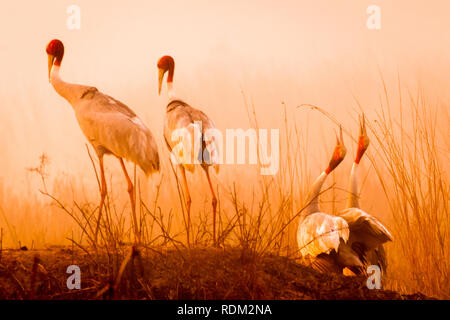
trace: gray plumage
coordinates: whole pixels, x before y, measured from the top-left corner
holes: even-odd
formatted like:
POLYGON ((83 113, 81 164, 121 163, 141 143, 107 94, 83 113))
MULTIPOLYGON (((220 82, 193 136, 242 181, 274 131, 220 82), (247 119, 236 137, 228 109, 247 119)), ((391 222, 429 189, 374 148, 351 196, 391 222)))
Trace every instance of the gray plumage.
POLYGON ((393 240, 392 235, 390 233, 379 220, 358 208, 347 208, 340 212, 339 216, 346 220, 350 230, 350 234, 348 242, 349 246, 357 253, 364 265, 364 269, 359 270, 358 273, 364 273, 369 265, 378 265, 384 272, 387 267, 386 254, 383 245, 386 242, 393 240))
POLYGON ((159 170, 160 166, 157 145, 152 133, 139 117, 131 109, 121 102, 99 91, 94 87, 72 84, 64 82, 59 78, 57 68, 53 66, 51 82, 56 91, 72 105, 81 130, 92 145, 100 157, 106 154, 112 154, 120 158, 126 159, 135 163, 144 171, 147 176, 154 172, 159 170))
POLYGON ((214 123, 212 121, 205 113, 192 107, 181 100, 177 99, 170 101, 167 106, 164 127, 164 137, 167 145, 170 151, 174 151, 175 146, 181 141, 172 139, 173 132, 178 129, 187 129, 191 136, 191 138, 194 138, 193 126, 197 121, 201 126, 201 134, 197 137, 199 140, 188 151, 186 147, 180 152, 175 151, 174 155, 184 168, 191 172, 195 170, 193 163, 183 163, 182 158, 182 152, 192 152, 192 155, 204 166, 213 165, 217 173, 219 169, 218 156, 218 147, 213 138, 205 134, 206 131, 215 129, 214 123))
POLYGON ((147 176, 153 172, 159 170, 160 166, 156 142, 151 132, 139 117, 129 108, 124 104, 117 100, 100 92, 94 88, 90 88, 77 105, 76 116, 79 124, 83 132, 98 153, 113 154, 118 157, 126 159, 135 163, 144 171, 147 176))

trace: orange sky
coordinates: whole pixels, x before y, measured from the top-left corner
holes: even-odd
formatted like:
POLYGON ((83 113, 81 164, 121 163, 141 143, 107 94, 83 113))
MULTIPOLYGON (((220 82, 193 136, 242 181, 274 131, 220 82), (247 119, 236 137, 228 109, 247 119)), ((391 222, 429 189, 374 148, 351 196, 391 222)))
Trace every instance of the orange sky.
MULTIPOLYGON (((55 36, 64 42, 66 51, 61 70, 63 79, 95 86, 129 105, 141 116, 158 138, 162 150, 165 146, 161 143, 165 96, 158 97, 156 61, 161 55, 170 54, 176 59, 175 86, 178 95, 193 105, 202 108, 213 118, 220 129, 249 126, 241 90, 253 101, 260 116, 260 127, 279 128, 281 117, 281 100, 292 106, 310 102, 338 114, 339 120, 354 124, 352 119, 345 120, 355 105, 352 94, 362 101, 368 113, 377 108, 380 92, 379 69, 389 83, 395 85, 398 72, 404 85, 413 89, 420 83, 431 100, 447 102, 450 97, 448 89, 450 74, 450 1, 377 0, 311 1, 132 1, 3 1, 0 13, 0 148, 3 152, 0 158, 0 179, 9 188, 21 189, 26 180, 25 168, 36 164, 41 153, 46 152, 52 161, 53 172, 63 172, 76 175, 90 167, 84 148, 85 141, 69 104, 56 94, 48 82, 45 46, 55 36), (381 30, 371 31, 366 28, 366 7, 374 3, 381 7, 381 30), (81 7, 81 30, 68 30, 66 7, 75 3, 81 7)), ((330 123, 318 116, 311 118, 310 126, 321 128, 326 135, 334 129, 330 123)))

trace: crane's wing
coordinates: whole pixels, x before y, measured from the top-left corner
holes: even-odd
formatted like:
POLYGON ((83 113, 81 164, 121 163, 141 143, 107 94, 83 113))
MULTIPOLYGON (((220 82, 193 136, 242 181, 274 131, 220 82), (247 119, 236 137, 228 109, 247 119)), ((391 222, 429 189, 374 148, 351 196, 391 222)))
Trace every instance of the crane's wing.
POLYGON ((315 257, 310 260, 309 266, 318 271, 322 273, 338 273, 338 274, 342 273, 342 267, 338 265, 337 261, 336 260, 336 256, 334 253, 330 254, 326 254, 322 253, 315 257))
POLYGON ((137 116, 134 111, 127 106, 123 103, 108 95, 101 93, 97 88, 93 87, 86 86, 82 86, 83 88, 80 98, 80 103, 83 103, 87 101, 95 101, 95 104, 90 107, 97 109, 97 111, 116 113, 120 113, 126 116, 126 117, 133 118, 137 116))
MULTIPOLYGON (((351 245, 354 252, 356 253, 363 264, 363 268, 358 268, 352 271, 358 274, 365 274, 369 265, 375 265, 379 266, 383 273, 387 268, 387 259, 385 250, 383 245, 380 245, 374 249, 367 250, 363 244, 358 242, 351 243, 351 245)), ((350 243, 350 239, 349 242, 350 243)))
POLYGON ((386 272, 387 268, 387 259, 386 252, 383 245, 380 245, 379 247, 373 250, 368 255, 366 259, 368 265, 377 265, 381 268, 382 272, 386 272))
POLYGON ((323 253, 319 254, 318 256, 311 259, 312 261, 310 265, 313 268, 323 273, 342 273, 344 268, 349 268, 353 271, 355 269, 359 271, 363 266, 362 262, 357 255, 348 244, 341 237, 338 250, 332 250, 329 254, 323 253))
POLYGON ((349 208, 340 212, 339 216, 346 220, 350 229, 350 243, 358 242, 363 243, 367 250, 371 250, 376 248, 383 243, 388 241, 392 241, 393 237, 384 225, 376 218, 366 213, 362 210, 358 208, 349 208))
POLYGON ((180 100, 172 100, 167 107, 164 129, 164 136, 167 144, 173 156, 172 160, 183 165, 187 169, 193 172, 194 168, 193 164, 213 165, 218 171, 219 157, 219 145, 215 134, 216 130, 213 122, 206 114, 199 110, 192 107, 180 100))
POLYGON ((363 267, 363 263, 358 255, 353 249, 350 245, 349 242, 345 243, 341 238, 340 242, 339 249, 336 255, 336 260, 339 265, 343 268, 345 267, 352 268, 350 267, 357 268, 361 268, 363 267))
POLYGON ((143 122, 129 107, 117 100, 107 95, 101 93, 96 88, 87 92, 80 101, 76 113, 78 121, 83 132, 94 147, 98 153, 111 153, 117 156, 131 161, 135 163, 148 175, 155 171, 159 171, 159 159, 156 141, 148 128, 143 122))
POLYGON ((349 230, 347 222, 344 219, 323 213, 319 212, 307 216, 300 222, 297 233, 297 239, 299 248, 303 257, 308 255, 315 257, 322 253, 328 253, 334 250, 337 252, 341 241, 347 242, 349 237, 349 230))

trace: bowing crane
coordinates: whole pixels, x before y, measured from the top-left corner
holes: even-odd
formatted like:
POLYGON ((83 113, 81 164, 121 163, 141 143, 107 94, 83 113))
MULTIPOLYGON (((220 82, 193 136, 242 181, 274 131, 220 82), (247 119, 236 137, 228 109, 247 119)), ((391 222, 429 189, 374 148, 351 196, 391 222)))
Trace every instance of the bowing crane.
POLYGON ((118 159, 128 184, 128 191, 131 203, 133 223, 136 241, 140 242, 140 238, 135 209, 134 187, 126 169, 123 159, 129 160, 139 166, 148 177, 152 172, 159 171, 160 166, 157 145, 151 132, 141 119, 131 109, 121 102, 99 91, 95 87, 68 83, 62 80, 59 74, 61 64, 64 54, 64 44, 56 39, 49 42, 47 46, 49 80, 56 92, 70 103, 73 108, 79 125, 82 131, 95 150, 99 160, 101 179, 101 197, 95 236, 96 243, 105 199, 107 192, 107 186, 105 176, 103 159, 105 154, 111 154, 118 159))

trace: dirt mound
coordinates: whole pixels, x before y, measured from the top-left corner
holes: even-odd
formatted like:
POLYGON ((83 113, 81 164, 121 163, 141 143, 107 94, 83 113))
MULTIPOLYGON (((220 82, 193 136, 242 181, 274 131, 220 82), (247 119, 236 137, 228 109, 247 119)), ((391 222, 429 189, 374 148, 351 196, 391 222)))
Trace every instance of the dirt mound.
POLYGON ((369 290, 365 283, 366 279, 319 273, 288 258, 268 254, 259 256, 243 249, 155 249, 143 248, 136 252, 131 252, 130 248, 123 248, 114 252, 91 253, 65 248, 40 251, 3 251, 0 262, 0 299, 427 299, 422 294, 404 295, 392 291, 376 290, 369 290), (70 274, 66 274, 68 265, 78 265, 81 271, 81 290, 68 290, 66 282, 70 274))

